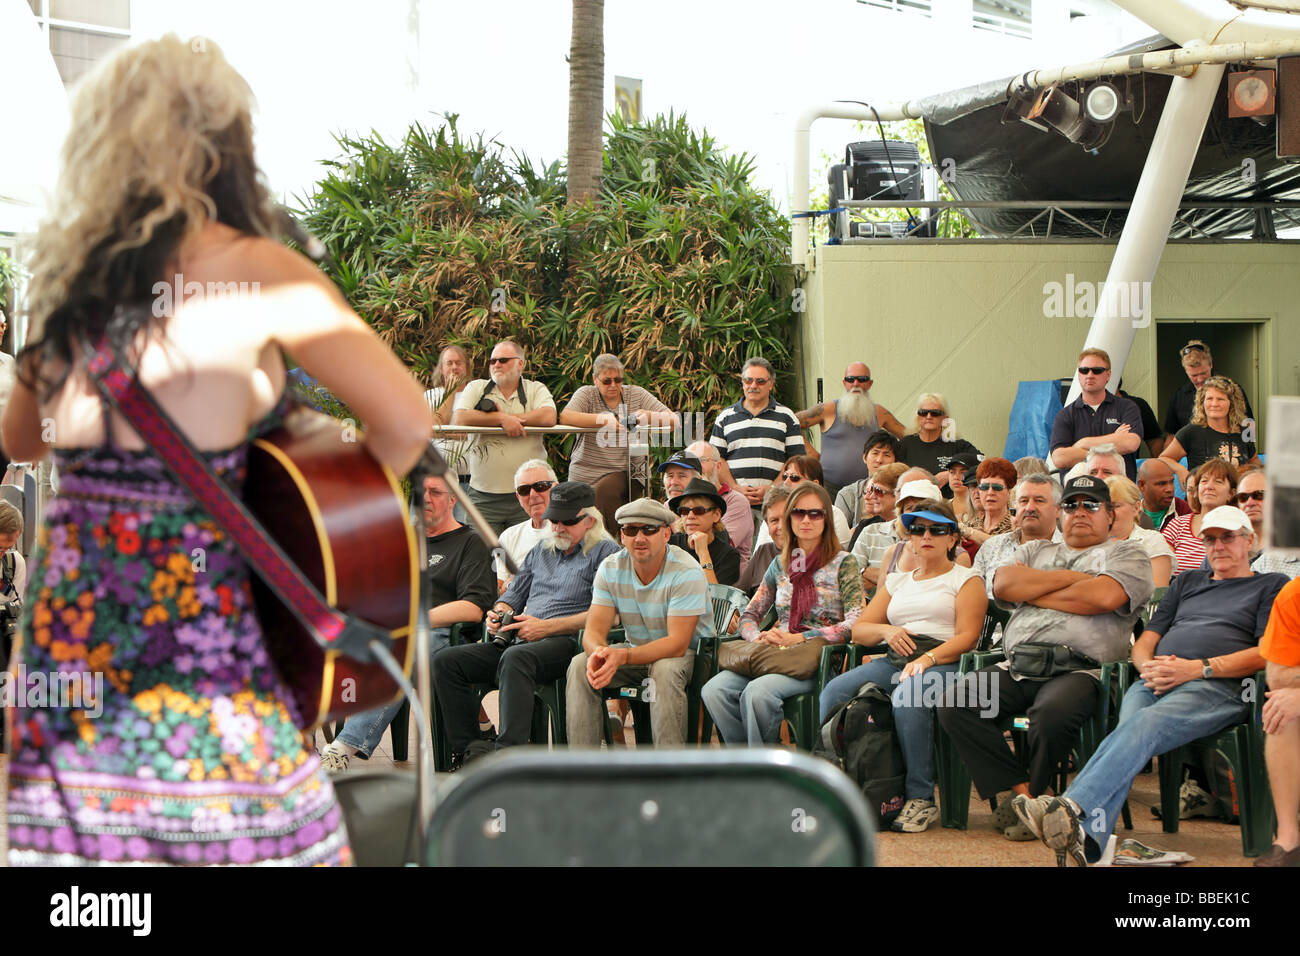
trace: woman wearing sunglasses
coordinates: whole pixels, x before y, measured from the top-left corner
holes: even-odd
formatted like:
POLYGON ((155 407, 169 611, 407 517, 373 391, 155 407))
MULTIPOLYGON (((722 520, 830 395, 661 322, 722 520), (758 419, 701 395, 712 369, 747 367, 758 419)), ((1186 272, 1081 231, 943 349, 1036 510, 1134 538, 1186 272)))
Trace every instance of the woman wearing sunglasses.
POLYGON ((837 707, 851 699, 865 683, 872 682, 892 693, 896 728, 906 767, 905 804, 891 828, 901 832, 923 832, 939 815, 934 801, 933 706, 942 699, 945 676, 956 673, 960 656, 975 646, 987 608, 987 595, 978 573, 955 563, 961 535, 950 505, 929 500, 924 507, 901 516, 915 570, 888 574, 852 630, 852 642, 888 652, 830 681, 820 697, 820 719, 823 724, 837 707))
POLYGON ((726 502, 709 480, 701 478, 691 480, 681 495, 667 501, 668 508, 679 517, 669 543, 678 546, 692 555, 699 561, 709 583, 735 586, 740 578, 741 568, 740 554, 731 544, 721 519, 727 508, 726 502))
POLYGON ((1206 558, 1206 551, 1200 536, 1201 518, 1216 507, 1233 504, 1238 484, 1238 473, 1234 466, 1220 458, 1212 458, 1192 472, 1187 483, 1187 501, 1193 512, 1187 515, 1180 515, 1165 525, 1161 532, 1174 553, 1174 575, 1201 568, 1206 558))
POLYGON ((978 523, 961 527, 963 534, 980 546, 991 537, 1013 530, 1010 503, 1017 476, 1016 468, 1009 460, 999 457, 989 457, 980 462, 976 470, 981 516, 978 523))
POLYGON ((901 438, 903 458, 908 464, 921 467, 935 475, 934 481, 942 490, 948 486, 950 477, 947 467, 952 458, 958 455, 969 453, 980 455, 979 450, 967 440, 944 435, 944 424, 952 425, 946 400, 942 395, 935 393, 925 393, 919 398, 916 419, 916 431, 901 438))
MULTIPOLYGON (((803 482, 812 482, 820 486, 825 486, 822 464, 812 455, 797 455, 788 458, 775 482, 791 490, 803 482)), ((851 530, 848 521, 838 508, 833 508, 832 513, 835 533, 842 544, 850 539, 851 530)), ((771 538, 766 526, 759 529, 756 547, 769 542, 771 538)))
MULTIPOLYGON (((832 508, 830 495, 819 485, 803 482, 792 491, 784 517, 785 541, 781 555, 771 563, 759 588, 740 618, 742 639, 789 647, 820 636, 833 644, 846 642, 862 609, 860 570, 855 558, 841 548, 829 518, 832 508), (778 617, 771 629, 759 632, 759 623, 775 605, 778 617)), ((785 698, 815 690, 815 678, 799 679, 775 673, 751 679, 724 669, 702 688, 702 696, 724 743, 758 745, 778 742, 785 698)))

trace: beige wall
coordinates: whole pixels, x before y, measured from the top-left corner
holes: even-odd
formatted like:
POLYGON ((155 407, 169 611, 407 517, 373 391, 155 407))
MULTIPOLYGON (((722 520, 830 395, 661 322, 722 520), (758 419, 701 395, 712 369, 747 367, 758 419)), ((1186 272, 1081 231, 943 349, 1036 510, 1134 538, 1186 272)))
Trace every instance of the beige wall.
MULTIPOLYGON (((1088 242, 884 241, 872 244, 818 247, 815 267, 805 283, 808 309, 802 320, 803 408, 815 401, 816 378, 823 377, 826 399, 839 397, 844 366, 851 361, 866 360, 874 376, 873 397, 911 428, 918 395, 931 390, 947 395, 959 433, 989 454, 1001 454, 1018 382, 1070 375, 1091 321, 1088 317, 1046 318, 1044 286, 1050 282, 1104 281, 1115 245, 1088 242)), ((1241 241, 1229 243, 1171 243, 1166 249, 1152 289, 1152 326, 1138 331, 1124 371, 1125 391, 1145 397, 1162 421, 1169 395, 1156 395, 1155 324, 1164 321, 1252 321, 1265 323, 1260 343, 1260 397, 1250 396, 1265 436, 1266 394, 1300 394, 1300 245, 1241 241)))

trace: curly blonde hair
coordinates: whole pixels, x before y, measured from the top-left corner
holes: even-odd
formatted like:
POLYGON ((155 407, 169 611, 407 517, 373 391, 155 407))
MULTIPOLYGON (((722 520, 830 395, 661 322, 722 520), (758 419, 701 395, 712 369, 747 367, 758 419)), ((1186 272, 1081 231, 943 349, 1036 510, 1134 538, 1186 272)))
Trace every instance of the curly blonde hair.
POLYGON ((24 354, 27 383, 46 360, 61 360, 65 367, 56 380, 43 379, 52 394, 66 379, 77 343, 91 342, 106 331, 115 342, 130 342, 141 330, 161 328, 163 322, 145 308, 128 317, 113 315, 119 304, 146 303, 181 243, 214 220, 246 234, 269 236, 277 233, 277 214, 253 155, 250 88, 213 42, 200 37, 188 42, 172 35, 126 48, 104 62, 82 81, 72 98, 70 132, 64 145, 58 184, 47 215, 33 242, 29 303, 33 337, 24 354))
POLYGON ((1215 375, 1208 378, 1196 392, 1190 424, 1208 427, 1208 420, 1204 410, 1204 398, 1206 390, 1212 388, 1223 393, 1229 400, 1228 424, 1230 433, 1239 431, 1243 422, 1247 418, 1244 395, 1239 385, 1226 376, 1215 375))

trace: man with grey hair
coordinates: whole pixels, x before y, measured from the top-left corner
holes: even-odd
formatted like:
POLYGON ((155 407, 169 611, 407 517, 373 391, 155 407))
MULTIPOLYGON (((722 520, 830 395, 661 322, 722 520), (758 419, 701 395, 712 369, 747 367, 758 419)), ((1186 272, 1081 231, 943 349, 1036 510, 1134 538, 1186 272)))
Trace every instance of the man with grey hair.
POLYGON ((871 373, 866 363, 855 362, 848 365, 843 378, 844 394, 836 401, 823 403, 797 413, 799 424, 806 430, 815 426, 821 429, 820 457, 826 486, 833 499, 841 488, 864 478, 867 473, 860 450, 868 438, 882 428, 901 439, 906 428, 887 409, 874 403, 870 397, 871 373))
MULTIPOLYGON (((558 480, 555 471, 543 459, 531 459, 521 465, 515 474, 515 494, 530 518, 508 528, 499 537, 500 545, 514 562, 515 567, 519 567, 530 550, 541 541, 550 530, 550 523, 543 515, 549 505, 551 490, 558 480)), ((498 594, 502 593, 513 577, 502 560, 498 557, 494 559, 498 585, 498 594)))
POLYGON ((1062 539, 1058 523, 1061 490, 1056 482, 1047 474, 1029 474, 1020 479, 1014 490, 1012 499, 1016 507, 1017 526, 1015 530, 990 537, 978 550, 972 566, 984 580, 989 598, 993 599, 993 580, 998 568, 1013 562, 1016 549, 1031 541, 1042 540, 1060 543, 1062 539))
POLYGON ((513 580, 485 617, 489 641, 449 648, 433 658, 433 690, 452 753, 452 769, 458 769, 468 757, 477 756, 479 729, 477 718, 479 701, 473 685, 493 683, 500 689, 497 749, 529 742, 535 687, 564 677, 577 647, 576 635, 583 626, 591 603, 593 579, 603 560, 621 549, 605 530, 590 485, 566 481, 551 488, 551 502, 543 515, 553 523, 548 536, 528 553, 513 580))
POLYGON ((470 498, 498 535, 511 525, 527 519, 527 514, 520 506, 511 483, 515 472, 524 461, 546 457, 541 434, 526 436, 525 426, 546 427, 555 425, 557 414, 554 400, 544 383, 522 378, 525 361, 525 350, 513 340, 503 340, 494 347, 489 363, 491 379, 477 379, 469 382, 456 400, 453 424, 460 425, 500 427, 504 437, 476 436, 470 459, 470 498))
POLYGON ((1114 444, 1107 443, 1094 446, 1088 450, 1085 460, 1087 474, 1104 480, 1110 476, 1126 477, 1125 460, 1114 444))
POLYGON ((801 428, 793 411, 771 398, 776 376, 772 364, 762 357, 752 357, 745 362, 741 375, 744 398, 720 413, 714 423, 709 440, 721 455, 719 481, 735 488, 743 494, 756 514, 762 503, 767 487, 774 482, 790 456, 807 454, 801 428))
MULTIPOLYGON (((467 352, 458 345, 448 345, 442 350, 431 378, 431 386, 424 394, 436 425, 451 425, 455 401, 469 380, 470 359, 467 352)), ((473 442, 464 436, 434 439, 434 446, 456 472, 459 485, 468 491, 470 476, 469 452, 473 442)), ((463 524, 468 523, 467 514, 457 500, 454 512, 455 518, 463 524)))
POLYGON ((571 459, 568 479, 592 485, 596 495, 596 506, 603 516, 606 528, 612 533, 616 530, 615 510, 631 498, 645 494, 649 484, 647 446, 629 429, 630 419, 635 418, 637 427, 680 428, 680 418, 643 387, 626 384, 624 367, 616 355, 606 353, 597 356, 593 363, 593 384, 579 387, 558 417, 560 424, 588 428, 600 428, 600 432, 577 435, 571 459), (631 466, 632 495, 629 495, 629 462, 631 466))
POLYGON ((732 545, 741 554, 741 574, 743 575, 752 551, 754 542, 754 528, 748 499, 734 488, 720 481, 718 475, 721 458, 718 450, 706 441, 700 440, 687 446, 686 451, 694 454, 699 458, 703 471, 703 477, 715 485, 727 506, 722 521, 727 530, 732 545))

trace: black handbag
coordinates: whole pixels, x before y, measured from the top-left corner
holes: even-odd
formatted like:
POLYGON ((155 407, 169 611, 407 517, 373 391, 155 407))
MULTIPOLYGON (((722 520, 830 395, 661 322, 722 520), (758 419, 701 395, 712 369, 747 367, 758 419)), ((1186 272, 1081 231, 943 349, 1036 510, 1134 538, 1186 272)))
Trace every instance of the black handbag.
POLYGON ((1046 680, 1072 671, 1100 668, 1100 662, 1089 656, 1073 649, 1070 645, 1042 642, 1022 642, 1010 649, 1007 659, 1013 677, 1040 680, 1046 680))
POLYGON ((946 642, 927 635, 913 635, 912 639, 915 645, 915 650, 909 655, 904 656, 890 647, 886 655, 889 662, 897 666, 902 667, 946 642))

